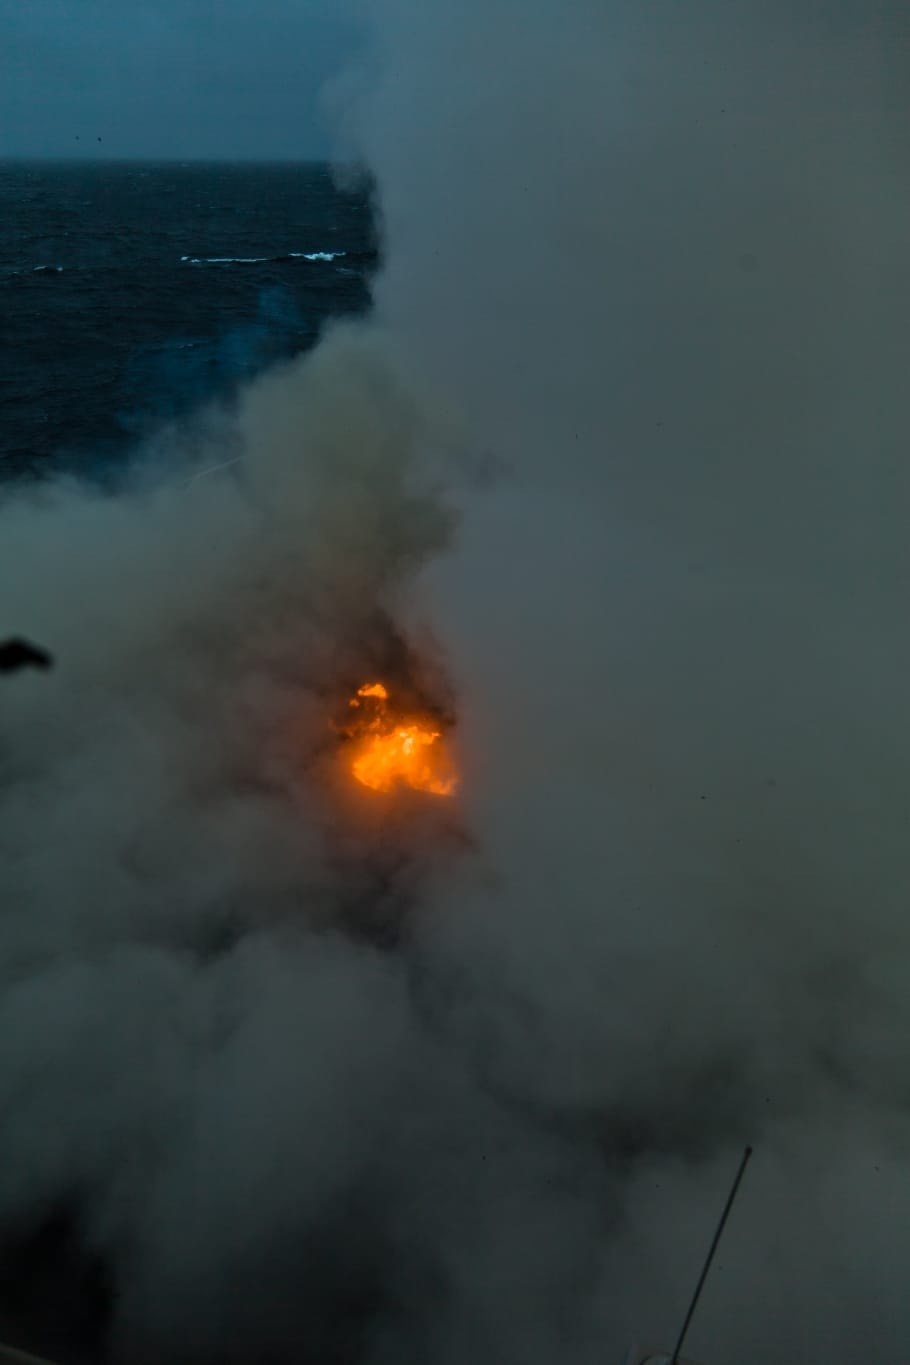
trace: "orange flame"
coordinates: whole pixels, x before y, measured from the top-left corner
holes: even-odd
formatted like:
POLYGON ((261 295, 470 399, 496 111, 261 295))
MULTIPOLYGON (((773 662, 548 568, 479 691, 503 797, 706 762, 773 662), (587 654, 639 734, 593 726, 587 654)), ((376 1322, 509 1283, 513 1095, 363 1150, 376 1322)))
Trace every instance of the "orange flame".
POLYGON ((388 690, 382 683, 376 682, 363 685, 349 703, 349 709, 363 709, 365 714, 346 727, 346 733, 357 742, 350 769, 356 780, 374 790, 388 792, 400 783, 438 795, 452 795, 456 788, 457 781, 452 760, 439 728, 426 718, 395 715, 390 708, 388 690))
MULTIPOLYGON (((376 697, 384 700, 388 700, 388 692, 384 685, 379 683, 365 685, 358 690, 357 697, 376 697)), ((355 697, 350 704, 354 706, 360 705, 355 697)))

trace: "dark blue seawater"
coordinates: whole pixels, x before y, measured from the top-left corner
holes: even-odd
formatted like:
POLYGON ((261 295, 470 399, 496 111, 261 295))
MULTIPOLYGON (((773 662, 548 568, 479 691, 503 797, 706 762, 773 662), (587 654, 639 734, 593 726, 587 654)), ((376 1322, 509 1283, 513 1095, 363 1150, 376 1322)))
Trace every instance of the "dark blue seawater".
POLYGON ((329 317, 362 312, 369 306, 369 277, 377 256, 368 192, 341 192, 325 165, 0 163, 0 479, 43 476, 63 470, 104 478, 122 468, 144 437, 163 423, 184 416, 213 397, 229 398, 237 386, 271 363, 310 347, 329 317))

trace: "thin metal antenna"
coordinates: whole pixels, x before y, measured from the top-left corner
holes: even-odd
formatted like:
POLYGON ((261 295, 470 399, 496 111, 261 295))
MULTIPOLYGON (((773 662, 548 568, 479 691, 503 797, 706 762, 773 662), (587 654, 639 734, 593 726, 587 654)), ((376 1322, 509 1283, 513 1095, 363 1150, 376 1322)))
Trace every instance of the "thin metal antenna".
POLYGON ((670 1361, 670 1365, 678 1365, 678 1358, 681 1350, 718 1245, 748 1162, 752 1154, 752 1146, 746 1146, 739 1167, 714 1235, 712 1242, 670 1361))

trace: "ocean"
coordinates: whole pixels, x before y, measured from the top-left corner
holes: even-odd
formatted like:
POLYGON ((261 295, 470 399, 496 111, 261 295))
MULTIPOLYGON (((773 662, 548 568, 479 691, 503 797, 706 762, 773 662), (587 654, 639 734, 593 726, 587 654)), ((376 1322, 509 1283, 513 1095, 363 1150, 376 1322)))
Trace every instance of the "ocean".
POLYGON ((326 165, 71 163, 0 163, 0 479, 37 479, 64 472, 103 482, 117 479, 154 431, 217 398, 226 400, 261 369, 312 347, 329 318, 366 311, 377 252, 369 190, 341 190, 326 165))

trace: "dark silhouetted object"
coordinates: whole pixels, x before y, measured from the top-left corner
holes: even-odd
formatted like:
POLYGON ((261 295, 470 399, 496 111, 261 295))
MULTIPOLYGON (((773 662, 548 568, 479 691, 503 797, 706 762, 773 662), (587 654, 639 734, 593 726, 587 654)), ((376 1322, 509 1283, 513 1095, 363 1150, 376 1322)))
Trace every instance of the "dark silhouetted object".
POLYGON ((45 671, 53 667, 53 658, 48 652, 22 639, 11 639, 0 643, 0 674, 13 673, 28 667, 35 668, 45 671))

